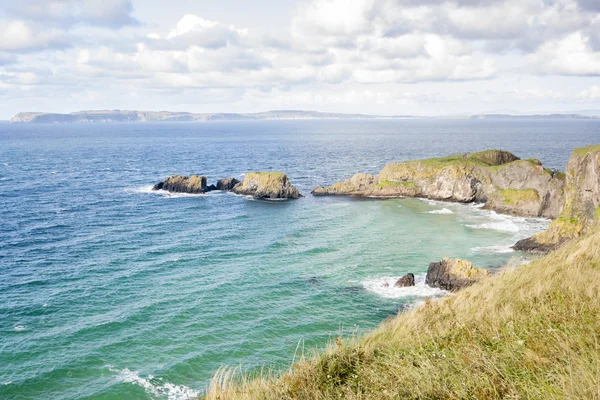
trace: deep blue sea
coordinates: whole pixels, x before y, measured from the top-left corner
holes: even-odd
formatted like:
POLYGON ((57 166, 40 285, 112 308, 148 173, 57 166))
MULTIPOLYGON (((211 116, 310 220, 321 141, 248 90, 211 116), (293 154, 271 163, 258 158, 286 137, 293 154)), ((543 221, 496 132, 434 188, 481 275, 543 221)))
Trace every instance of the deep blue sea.
POLYGON ((508 249, 514 242, 546 228, 548 220, 506 217, 471 206, 410 199, 356 199, 310 196, 311 188, 347 178, 357 171, 376 173, 388 162, 499 148, 509 150, 524 158, 538 157, 546 167, 564 169, 572 148, 600 142, 600 121, 464 120, 359 120, 355 121, 273 121, 141 124, 23 125, 0 123, 0 399, 188 399, 200 394, 215 371, 224 364, 249 369, 264 365, 279 368, 288 366, 295 354, 309 353, 337 336, 363 332, 377 326, 382 320, 429 297, 443 296, 443 291, 426 287, 423 283, 428 264, 445 256, 465 258, 480 266, 498 266, 517 254, 508 249), (205 174, 211 184, 224 177, 242 177, 246 171, 283 170, 306 197, 295 201, 256 201, 218 191, 205 195, 172 195, 150 191, 151 185, 171 174, 205 174), (410 271, 418 275, 416 288, 387 288, 383 285, 410 271))

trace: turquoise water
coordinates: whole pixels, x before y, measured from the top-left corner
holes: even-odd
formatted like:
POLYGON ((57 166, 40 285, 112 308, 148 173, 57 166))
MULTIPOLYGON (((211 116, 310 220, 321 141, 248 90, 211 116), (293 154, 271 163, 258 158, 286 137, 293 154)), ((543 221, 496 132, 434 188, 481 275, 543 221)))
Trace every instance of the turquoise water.
POLYGON ((386 162, 502 147, 525 157, 538 157, 549 167, 563 168, 573 147, 599 142, 600 123, 588 121, 314 121, 77 125, 0 125, 0 204, 3 216, 0 235, 0 399, 186 399, 201 393, 211 376, 221 365, 282 367, 290 364, 295 352, 323 347, 332 337, 371 329, 391 314, 444 292, 424 286, 423 280, 428 264, 445 256, 466 258, 480 265, 494 267, 517 255, 508 248, 517 240, 544 229, 549 221, 496 215, 471 205, 448 204, 411 199, 377 199, 317 198, 309 195, 313 186, 333 183, 358 171, 377 172, 386 162), (265 202, 218 192, 207 195, 173 195, 151 192, 150 185, 172 173, 204 173, 211 183, 220 177, 239 176, 246 171, 272 169, 285 171, 306 197, 293 202, 265 202), (417 287, 404 289, 386 288, 383 284, 410 271, 417 275, 417 287))

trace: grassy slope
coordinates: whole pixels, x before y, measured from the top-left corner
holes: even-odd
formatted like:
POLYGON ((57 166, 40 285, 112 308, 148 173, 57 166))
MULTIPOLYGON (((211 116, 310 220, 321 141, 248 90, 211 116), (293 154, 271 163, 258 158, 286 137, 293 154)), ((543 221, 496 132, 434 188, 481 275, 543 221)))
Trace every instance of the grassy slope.
POLYGON ((337 340, 329 349, 314 358, 297 362, 289 372, 279 376, 260 374, 250 377, 240 377, 223 370, 214 377, 207 399, 472 399, 600 399, 600 232, 588 236, 526 266, 511 269, 442 300, 428 303, 422 307, 386 321, 375 331, 362 338, 346 341, 337 340))

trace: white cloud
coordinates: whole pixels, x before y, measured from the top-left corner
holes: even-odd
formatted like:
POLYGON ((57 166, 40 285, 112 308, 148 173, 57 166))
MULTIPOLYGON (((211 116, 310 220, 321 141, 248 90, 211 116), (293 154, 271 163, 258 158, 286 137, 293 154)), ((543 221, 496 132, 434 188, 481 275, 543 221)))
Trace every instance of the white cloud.
POLYGON ((0 42, 0 51, 21 52, 25 52, 41 50, 51 47, 56 48, 64 48, 70 46, 69 37, 65 32, 57 29, 49 29, 41 31, 37 31, 25 21, 19 20, 0 20, 0 36, 2 39, 0 42))
POLYGON ((583 90, 579 93, 578 97, 583 100, 587 100, 591 101, 600 100, 600 85, 594 85, 589 88, 583 90))
POLYGON ((315 105, 330 110, 356 111, 384 109, 396 114, 396 108, 413 107, 413 111, 434 102, 440 110, 454 111, 460 107, 492 107, 500 103, 539 106, 572 102, 598 102, 597 87, 584 80, 600 76, 600 16, 593 1, 585 0, 447 0, 302 0, 294 15, 289 18, 289 34, 269 36, 269 27, 233 25, 214 17, 184 13, 169 23, 138 23, 130 0, 27 0, 0 6, 0 79, 3 91, 0 101, 16 104, 19 98, 61 98, 79 108, 77 101, 103 104, 134 99, 143 104, 156 104, 156 108, 171 108, 171 104, 191 105, 195 104, 247 108, 256 107, 308 107, 315 105), (553 86, 558 77, 569 80, 558 89, 553 86))
POLYGON ((530 57, 530 61, 536 68, 543 72, 554 74, 569 75, 591 75, 600 76, 600 52, 594 52, 590 46, 587 38, 580 32, 574 32, 563 38, 546 42, 530 57))
POLYGON ((77 24, 86 24, 110 27, 119 27, 138 24, 132 16, 133 6, 130 0, 21 0, 19 1, 11 1, 1 7, 4 13, 15 18, 33 21, 41 25, 58 25, 64 29, 77 24))

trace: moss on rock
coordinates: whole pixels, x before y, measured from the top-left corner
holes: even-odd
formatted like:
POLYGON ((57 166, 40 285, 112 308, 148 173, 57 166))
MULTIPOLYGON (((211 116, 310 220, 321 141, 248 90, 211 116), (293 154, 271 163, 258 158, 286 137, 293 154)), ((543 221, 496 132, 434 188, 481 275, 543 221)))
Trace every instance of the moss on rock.
POLYGON ((517 205, 521 203, 526 203, 539 202, 540 199, 539 194, 536 189, 499 189, 499 193, 502 195, 504 203, 510 205, 517 205))

